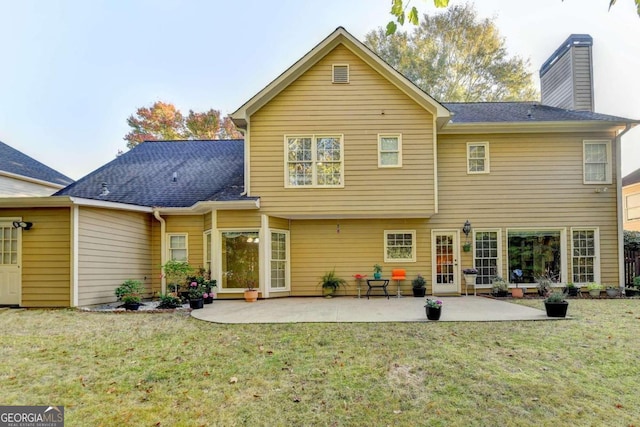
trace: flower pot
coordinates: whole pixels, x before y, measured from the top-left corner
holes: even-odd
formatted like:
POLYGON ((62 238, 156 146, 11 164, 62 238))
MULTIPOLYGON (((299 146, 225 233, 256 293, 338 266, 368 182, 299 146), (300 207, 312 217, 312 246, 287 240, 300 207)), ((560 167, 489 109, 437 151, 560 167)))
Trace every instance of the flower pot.
POLYGON ((590 291, 589 289, 589 294, 591 297, 598 298, 600 296, 601 290, 599 289, 591 289, 590 291))
POLYGON ((508 295, 508 291, 495 291, 497 292, 492 292, 492 295, 496 297, 506 297, 508 295))
POLYGON ((425 307, 426 309, 426 314, 428 319, 431 320, 439 320, 441 315, 442 310, 441 308, 429 307, 425 307))
POLYGON ((197 299, 191 299, 189 300, 189 304, 191 309, 202 309, 204 304, 204 300, 203 298, 199 298, 197 299))
POLYGON ((578 296, 579 287, 566 287, 565 289, 569 297, 570 296, 574 297, 578 296))
POLYGON ((412 288, 414 297, 425 297, 426 292, 426 288, 422 287, 420 288, 412 288))
POLYGON ((123 304, 123 307, 127 310, 135 311, 138 310, 141 304, 138 302, 129 302, 131 303, 127 303, 123 304))
POLYGON ((607 296, 611 298, 616 297, 619 295, 619 289, 615 288, 607 288, 606 290, 607 296))
POLYGON ((625 288, 625 295, 628 297, 632 297, 638 295, 638 290, 634 288, 625 288))
POLYGON ((212 303, 214 298, 212 297, 214 296, 209 296, 211 297, 204 298, 204 304, 210 304, 212 303))
POLYGON ((374 273, 374 279, 378 280, 381 279, 381 273, 374 273))
POLYGON ((568 306, 568 302, 564 301, 559 303, 551 303, 545 302, 545 306, 546 312, 548 317, 566 317, 568 306))
POLYGON ((524 293, 522 288, 513 288, 512 290, 511 288, 512 297, 515 298, 523 298, 524 293))
POLYGON ((258 295, 258 291, 254 289, 250 290, 246 290, 244 291, 244 295, 245 301, 249 302, 253 302, 257 301, 258 295))

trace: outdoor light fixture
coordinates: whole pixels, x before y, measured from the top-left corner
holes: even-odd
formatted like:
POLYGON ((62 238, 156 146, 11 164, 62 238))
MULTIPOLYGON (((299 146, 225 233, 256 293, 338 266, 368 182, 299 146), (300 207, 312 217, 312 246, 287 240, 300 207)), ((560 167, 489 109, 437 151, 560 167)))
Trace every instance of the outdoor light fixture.
POLYGON ((22 228, 25 230, 30 230, 33 225, 33 223, 31 222, 19 221, 15 221, 12 223, 14 228, 22 228))
POLYGON ((471 225, 469 221, 470 220, 467 220, 464 225, 462 229, 463 232, 467 238, 471 230, 471 225))

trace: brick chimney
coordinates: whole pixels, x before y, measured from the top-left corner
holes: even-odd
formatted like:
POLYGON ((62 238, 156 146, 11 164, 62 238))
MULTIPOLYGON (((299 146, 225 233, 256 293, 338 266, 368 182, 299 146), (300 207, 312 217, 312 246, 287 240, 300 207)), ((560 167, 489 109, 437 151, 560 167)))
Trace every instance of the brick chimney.
POLYGON ((539 73, 541 84, 541 104, 567 109, 583 111, 594 111, 593 73, 592 58, 592 37, 586 34, 571 34, 542 66, 539 73))

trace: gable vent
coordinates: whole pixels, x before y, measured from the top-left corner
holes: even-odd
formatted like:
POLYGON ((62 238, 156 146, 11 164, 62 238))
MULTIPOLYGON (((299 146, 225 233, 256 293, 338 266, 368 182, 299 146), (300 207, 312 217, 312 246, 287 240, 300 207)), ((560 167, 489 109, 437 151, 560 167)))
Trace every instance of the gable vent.
POLYGON ((332 83, 349 83, 349 65, 335 65, 334 63, 333 67, 332 83))

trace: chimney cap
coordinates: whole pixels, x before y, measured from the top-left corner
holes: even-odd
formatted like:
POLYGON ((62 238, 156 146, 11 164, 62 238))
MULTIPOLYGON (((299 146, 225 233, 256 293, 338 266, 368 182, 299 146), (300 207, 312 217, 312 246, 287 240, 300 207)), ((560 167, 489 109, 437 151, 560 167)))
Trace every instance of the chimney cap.
POLYGON ((591 36, 587 34, 571 34, 560 46, 542 65, 540 69, 539 76, 541 77, 550 69, 553 64, 573 46, 593 46, 593 40, 591 36))

